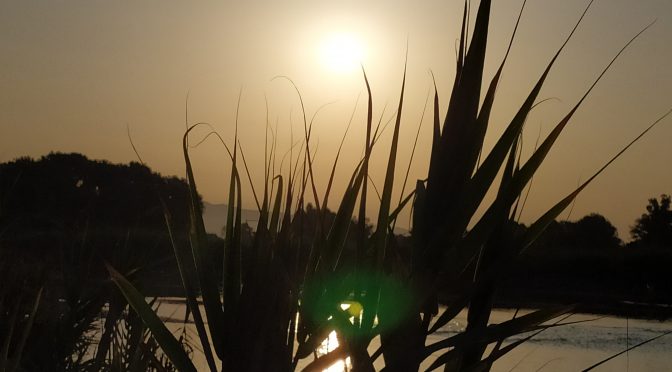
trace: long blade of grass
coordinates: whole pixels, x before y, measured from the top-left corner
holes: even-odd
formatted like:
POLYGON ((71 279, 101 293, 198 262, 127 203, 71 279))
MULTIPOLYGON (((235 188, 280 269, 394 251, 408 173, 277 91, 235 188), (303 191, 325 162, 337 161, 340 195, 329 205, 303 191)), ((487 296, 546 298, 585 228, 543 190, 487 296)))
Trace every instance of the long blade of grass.
POLYGON ((273 239, 277 236, 281 206, 282 198, 284 197, 283 190, 283 179, 281 175, 277 175, 274 179, 278 179, 278 188, 276 192, 276 196, 274 204, 272 211, 269 227, 270 232, 273 239))
POLYGON ((454 318, 466 307, 476 289, 468 289, 465 293, 449 304, 446 308, 437 319, 436 321, 428 331, 427 333, 430 334, 435 332, 445 325, 454 318))
POLYGON ((167 227, 169 240, 173 248, 187 303, 187 311, 185 315, 185 325, 189 316, 189 312, 193 313, 194 322, 201 345, 202 349, 211 372, 216 372, 217 370, 202 315, 197 301, 198 289, 194 281, 197 280, 193 259, 191 255, 185 255, 176 243, 173 235, 172 220, 168 207, 163 199, 159 197, 164 213, 164 219, 167 227))
POLYGON ((222 341, 222 335, 224 321, 221 301, 218 286, 218 282, 216 274, 212 266, 212 262, 206 257, 207 253, 206 249, 207 245, 206 234, 202 217, 200 199, 196 187, 195 179, 188 152, 187 139, 189 134, 197 125, 193 125, 185 133, 183 137, 183 150, 190 193, 190 209, 192 230, 190 236, 196 269, 198 274, 203 301, 213 345, 216 353, 220 359, 224 359, 224 353, 222 341))
MULTIPOLYGON (((449 159, 444 156, 456 155, 446 151, 457 149, 461 141, 469 140, 471 136, 459 136, 459 134, 467 134, 473 132, 473 121, 477 116, 482 82, 489 23, 491 1, 480 1, 472 37, 467 51, 459 77, 457 79, 458 85, 451 96, 444 124, 441 140, 441 160, 460 161, 460 157, 449 159)), ((468 168, 467 164, 455 164, 455 169, 462 168, 468 168)))
POLYGON ((461 347, 478 342, 489 343, 504 339, 513 335, 536 330, 542 323, 572 311, 574 309, 574 305, 538 310, 520 317, 503 322, 499 324, 491 325, 483 329, 475 329, 470 332, 464 332, 429 345, 425 349, 425 355, 427 356, 439 350, 449 347, 461 347))
POLYGON ((310 152, 310 133, 312 129, 312 121, 309 127, 306 117, 305 108, 302 96, 298 88, 294 82, 289 77, 285 76, 279 76, 282 78, 286 79, 291 83, 295 90, 299 98, 303 116, 304 131, 304 135, 306 143, 306 149, 305 147, 308 169, 308 173, 313 194, 314 201, 316 205, 318 211, 321 210, 319 197, 317 191, 316 185, 314 180, 313 169, 312 165, 313 159, 310 152))
POLYGON ((538 219, 534 222, 526 232, 522 240, 521 250, 528 248, 553 220, 555 220, 572 202, 581 191, 586 187, 610 165, 652 129, 672 113, 672 109, 657 119, 638 135, 616 154, 588 179, 570 194, 564 198, 538 219))
POLYGON ((438 156, 438 152, 441 134, 440 129, 440 120, 439 97, 435 77, 433 72, 431 72, 433 83, 434 88, 433 111, 433 122, 432 141, 432 145, 430 159, 430 164, 432 159, 437 159, 438 156))
POLYGON ((366 209, 368 193, 368 169, 372 146, 371 141, 373 110, 372 93, 366 72, 362 65, 362 71, 368 95, 367 106, 367 113, 365 147, 365 152, 362 167, 362 171, 364 175, 362 185, 359 208, 358 215, 358 223, 356 257, 356 269, 359 270, 363 264, 364 253, 366 249, 367 236, 366 227, 366 209))
MULTIPOLYGON (((226 288, 228 287, 228 281, 227 276, 229 275, 228 270, 228 256, 233 249, 235 249, 233 236, 234 234, 236 194, 236 175, 237 175, 235 163, 233 163, 230 174, 227 208, 225 231, 225 248, 223 258, 222 287, 224 290, 224 302, 228 301, 226 288)), ((234 151, 233 161, 235 162, 236 155, 234 151)))
MULTIPOLYGON (((401 206, 403 200, 410 171, 413 161, 420 132, 423 123, 429 97, 429 90, 424 105, 418 127, 409 159, 408 165, 405 174, 399 199, 399 206, 401 206)), ((393 219, 392 214, 389 219, 392 225, 391 229, 393 232, 396 225, 396 215, 400 212, 394 213, 393 211, 394 217, 393 219)), ((401 210, 403 207, 400 209, 397 206, 397 210, 401 210)), ((408 197, 405 199, 409 199, 408 197)))
MULTIPOLYGON (((228 317, 234 317, 237 313, 239 307, 242 281, 241 274, 242 259, 241 246, 241 221, 242 207, 241 182, 237 170, 231 173, 235 181, 235 212, 233 220, 228 220, 227 223, 231 223, 233 227, 232 233, 229 240, 225 242, 225 260, 223 268, 224 272, 224 310, 228 317)), ((228 329, 234 325, 229 318, 228 329)))
POLYGON ((363 168, 359 168, 356 178, 352 180, 343 197, 338 209, 330 230, 326 239, 325 261, 326 267, 330 270, 335 270, 339 262, 340 257, 346 241, 348 232, 356 204, 357 198, 363 181, 364 175, 363 168))
MULTIPOLYGON (((464 180, 471 175, 470 161, 465 157, 472 152, 471 148, 476 128, 475 123, 477 116, 481 89, 489 23, 490 1, 480 1, 472 38, 459 74, 456 79, 448 106, 448 110, 444 121, 443 128, 435 156, 430 162, 427 189, 427 199, 428 207, 424 210, 427 215, 423 218, 427 221, 443 220, 448 210, 447 206, 454 204, 453 200, 459 200, 461 191, 464 185, 464 180)), ((429 238, 434 232, 426 231, 422 235, 429 238)), ((437 224, 426 223, 429 230, 436 230, 430 227, 437 224)))
POLYGON ((539 79, 521 107, 473 177, 468 188, 470 191, 465 198, 465 206, 459 209, 462 217, 457 220, 463 221, 468 220, 473 214, 492 183, 505 159, 513 142, 518 138, 527 117, 551 69, 580 24, 594 1, 591 0, 568 36, 552 58, 539 79))
MULTIPOLYGON (((246 160, 242 146, 242 144, 238 140, 238 145, 240 148, 241 157, 243 161, 243 165, 249 182, 258 211, 260 211, 260 213, 262 209, 259 203, 259 201, 252 179, 246 160)), ((268 191, 267 190, 266 188, 264 192, 268 191)))
POLYGON ((104 263, 114 283, 115 283, 129 303, 130 306, 136 311, 152 334, 166 355, 176 367, 178 370, 189 372, 191 371, 196 372, 196 368, 178 341, 166 327, 151 307, 146 302, 144 296, 129 282, 119 273, 108 264, 104 263))
POLYGON ((586 372, 590 371, 603 364, 629 351, 644 345, 655 340, 672 333, 672 330, 663 333, 655 337, 648 339, 630 347, 607 358, 581 371, 586 372))
POLYGON ((323 199, 323 209, 321 212, 323 218, 326 213, 329 197, 335 174, 336 169, 343 145, 348 133, 352 123, 356 111, 358 100, 359 102, 359 95, 345 131, 341 139, 332 168, 325 193, 323 199))
POLYGON ((500 340, 497 345, 500 346, 492 350, 492 352, 484 359, 480 361, 475 365, 469 367, 467 370, 471 372, 483 372, 490 371, 494 362, 519 346, 537 336, 546 330, 555 327, 578 323, 583 323, 589 321, 595 320, 593 319, 582 321, 562 323, 560 322, 573 314, 568 314, 560 320, 547 327, 543 327, 537 331, 521 339, 511 343, 503 347, 501 347, 503 340, 500 340))
MULTIPOLYGON (((407 54, 406 56, 400 96, 392 141, 390 148, 384 184, 380 202, 376 229, 371 238, 372 247, 374 256, 374 270, 375 276, 372 283, 370 283, 366 289, 368 298, 364 306, 364 311, 362 319, 362 328, 366 330, 373 328, 374 316, 380 315, 378 299, 380 295, 380 282, 383 275, 383 266, 385 258, 388 236, 390 207, 394 181, 399 134, 404 97, 406 80, 407 64, 407 54)), ((384 317, 381 317, 381 321, 384 321, 384 317)))
POLYGON ((502 73, 504 67, 508 58, 523 12, 527 0, 525 0, 522 5, 508 46, 504 57, 497 71, 491 81, 475 123, 475 127, 472 141, 474 141, 470 148, 471 152, 467 156, 467 160, 469 169, 473 169, 476 165, 479 157, 482 151, 483 143, 490 118, 490 116, 496 93, 502 73))
MULTIPOLYGON (((515 348, 528 341, 543 331, 545 329, 542 329, 522 339, 516 341, 502 348, 495 350, 484 359, 480 361, 475 365, 463 368, 465 371, 474 372, 484 372, 489 371, 492 366, 492 363, 506 354, 515 348)), ((443 365, 450 365, 453 361, 452 359, 461 357, 462 355, 459 350, 453 349, 437 358, 427 370, 428 371, 432 371, 443 365)))
POLYGON ((541 164, 561 133, 575 113, 593 89, 623 52, 644 32, 653 24, 653 22, 640 31, 625 44, 606 66, 580 99, 570 111, 555 127, 517 174, 511 181, 509 198, 513 198, 520 194, 529 181, 541 164))
MULTIPOLYGON (((239 146, 238 135, 239 110, 242 93, 242 88, 238 98, 235 119, 234 147, 230 177, 229 200, 227 214, 227 235, 225 241, 225 250, 223 256, 222 268, 223 280, 222 286, 223 294, 223 321, 226 326, 224 332, 231 333, 236 325, 234 320, 238 312, 241 294, 241 223, 242 201, 242 189, 237 164, 237 151, 239 146)), ((251 179, 246 162, 244 161, 248 176, 251 179)), ((258 201, 252 185, 253 193, 258 206, 258 201)))
MULTIPOLYGON (((399 214, 406 206, 411 199, 415 196, 416 192, 416 190, 412 190, 406 197, 402 199, 397 207, 390 213, 389 220, 392 225, 395 223, 399 214)), ((393 230, 394 226, 392 226, 393 230)))
MULTIPOLYGON (((474 227, 467 235, 464 246, 479 247, 483 245, 497 225, 502 216, 506 214, 512 204, 521 194, 523 190, 543 161, 561 132, 584 100, 616 60, 625 50, 635 40, 651 25, 649 25, 634 36, 612 59, 570 112, 565 116, 523 166, 511 179, 506 185, 506 191, 500 193, 494 202, 474 227)), ((570 203, 594 177, 553 208, 553 212, 566 209, 565 202, 570 203)), ((517 136, 512 144, 516 142, 517 136)))
POLYGON ((406 78, 406 64, 405 64, 399 103, 397 111, 397 115, 389 155, 379 210, 376 232, 374 234, 374 248, 376 251, 376 263, 378 270, 382 269, 383 260, 385 255, 385 244, 387 236, 387 231, 389 223, 389 214, 392 194, 394 181, 394 176, 396 165, 396 160, 402 111, 403 106, 406 78))

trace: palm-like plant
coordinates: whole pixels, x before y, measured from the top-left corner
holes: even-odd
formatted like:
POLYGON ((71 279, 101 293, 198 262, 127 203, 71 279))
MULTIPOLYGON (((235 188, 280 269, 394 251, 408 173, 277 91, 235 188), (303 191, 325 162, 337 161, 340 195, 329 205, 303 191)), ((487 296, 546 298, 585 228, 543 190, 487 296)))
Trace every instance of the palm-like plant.
MULTIPOLYGON (((185 132, 183 147, 192 200, 191 250, 175 245, 175 252, 183 281, 188 306, 193 316, 209 368, 217 371, 216 357, 225 371, 294 371, 299 360, 315 354, 321 342, 334 330, 340 345, 334 350, 313 360, 304 370, 320 370, 349 355, 355 371, 373 371, 375 360, 383 355, 386 371, 415 371, 430 354, 440 355, 428 369, 444 368, 451 371, 488 370, 494 361, 532 336, 504 346, 503 341, 511 335, 546 329, 546 322, 571 310, 567 307, 540 310, 499 324, 488 324, 498 277, 507 274, 517 256, 563 211, 586 186, 637 139, 640 135, 573 192, 550 208, 522 234, 511 228, 520 196, 573 115, 625 46, 527 160, 521 160, 519 140, 526 120, 553 65, 588 10, 588 6, 563 45, 558 50, 491 151, 479 163, 496 91, 509 50, 481 98, 491 1, 483 0, 479 5, 471 38, 467 38, 469 11, 466 1, 455 77, 446 117, 440 121, 438 93, 434 97, 433 141, 428 176, 393 209, 392 198, 404 96, 402 87, 374 232, 370 234, 366 228, 369 161, 380 133, 380 123, 374 128, 371 90, 364 74, 369 97, 364 155, 352 174, 334 217, 327 220, 327 204, 340 152, 339 148, 325 193, 317 192, 311 149, 311 123, 304 118, 303 146, 297 158, 290 154, 288 174, 270 174, 277 150, 274 143, 266 153, 265 178, 261 199, 254 195, 260 214, 253 245, 243 250, 241 239, 242 192, 239 157, 246 161, 236 135, 227 150, 232 161, 222 278, 218 277, 212 253, 208 250, 197 191, 188 152, 187 139, 194 125, 185 132), (413 201, 412 251, 408 260, 398 260, 398 246, 392 229, 399 212, 413 201), (428 345, 426 337, 446 324, 467 306, 469 327, 463 332, 428 345), (307 192, 319 214, 311 236, 305 237, 307 192), (438 298, 446 292, 446 283, 461 282, 462 286, 451 294, 449 304, 438 314, 438 298), (497 195, 484 214, 476 219, 476 210, 491 187, 496 186, 497 195), (379 335, 381 347, 371 355, 368 350, 372 340, 379 335), (197 299, 200 290, 206 318, 202 315, 197 299), (356 237, 354 247, 348 243, 348 235, 356 237), (495 345, 486 357, 486 345, 495 345)), ((193 364, 144 299, 122 275, 110 268, 112 277, 167 354, 180 370, 195 370, 193 364)), ((642 135, 652 128, 660 119, 647 128, 642 135)))

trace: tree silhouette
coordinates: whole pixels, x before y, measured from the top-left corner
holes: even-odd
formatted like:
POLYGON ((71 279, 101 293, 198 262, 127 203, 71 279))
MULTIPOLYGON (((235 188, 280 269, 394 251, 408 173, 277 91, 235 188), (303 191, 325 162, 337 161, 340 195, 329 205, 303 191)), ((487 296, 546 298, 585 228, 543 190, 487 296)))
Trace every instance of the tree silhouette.
POLYGON ((603 216, 599 214, 593 213, 582 218, 575 223, 574 230, 575 238, 578 246, 585 249, 606 249, 618 248, 623 244, 618 236, 616 228, 603 216))
POLYGON ((617 233, 617 230, 611 222, 602 215, 596 213, 592 213, 575 222, 563 221, 559 222, 555 221, 550 225, 533 245, 533 249, 538 250, 552 250, 570 252, 581 252, 610 250, 620 248, 623 244, 617 233))
POLYGON ((120 229, 157 230, 165 232, 165 222, 160 200, 164 201, 171 213, 174 225, 185 231, 188 226, 187 210, 188 202, 188 188, 185 181, 172 177, 163 177, 141 164, 133 162, 127 165, 114 164, 104 161, 90 160, 80 154, 52 153, 37 160, 23 158, 0 165, 0 226, 5 226, 12 230, 54 231, 81 231, 87 228, 91 230, 99 227, 120 229))
POLYGON ((631 230, 631 235, 636 245, 651 247, 665 247, 672 248, 672 211, 670 208, 672 201, 670 195, 664 194, 660 196, 660 201, 656 198, 649 199, 649 203, 646 207, 647 212, 637 219, 635 224, 631 230))

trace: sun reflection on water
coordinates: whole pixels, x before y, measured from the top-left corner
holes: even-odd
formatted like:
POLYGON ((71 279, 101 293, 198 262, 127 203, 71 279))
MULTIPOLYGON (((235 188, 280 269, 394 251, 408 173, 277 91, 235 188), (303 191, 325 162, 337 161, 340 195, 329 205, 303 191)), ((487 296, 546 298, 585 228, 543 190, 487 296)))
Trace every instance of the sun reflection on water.
MULTIPOLYGON (((354 323, 356 319, 361 320, 363 309, 361 303, 354 301, 346 301, 340 304, 341 311, 342 310, 350 315, 349 319, 351 323, 354 323)), ((318 356, 324 355, 336 349, 339 345, 338 339, 336 331, 332 331, 316 350, 318 356)), ((352 369, 352 364, 350 356, 343 359, 339 360, 324 370, 324 372, 346 372, 352 369)))
MULTIPOLYGON (((317 350, 317 354, 321 356, 326 354, 336 349, 339 345, 336 332, 332 331, 326 339, 322 341, 320 345, 317 350)), ((344 359, 339 360, 324 370, 324 372, 339 372, 348 371, 352 368, 351 359, 349 356, 344 359)))

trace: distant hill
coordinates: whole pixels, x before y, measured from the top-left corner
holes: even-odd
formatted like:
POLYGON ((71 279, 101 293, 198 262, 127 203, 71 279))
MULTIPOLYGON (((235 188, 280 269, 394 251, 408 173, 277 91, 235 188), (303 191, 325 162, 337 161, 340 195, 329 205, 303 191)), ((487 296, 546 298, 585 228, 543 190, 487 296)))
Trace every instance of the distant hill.
MULTIPOLYGON (((203 216, 206 232, 220 236, 223 236, 222 231, 223 227, 226 225, 227 213, 227 204, 214 204, 206 202, 203 202, 204 209, 203 216)), ((247 222, 255 230, 259 217, 259 213, 257 210, 243 209, 241 220, 243 223, 247 222)))

